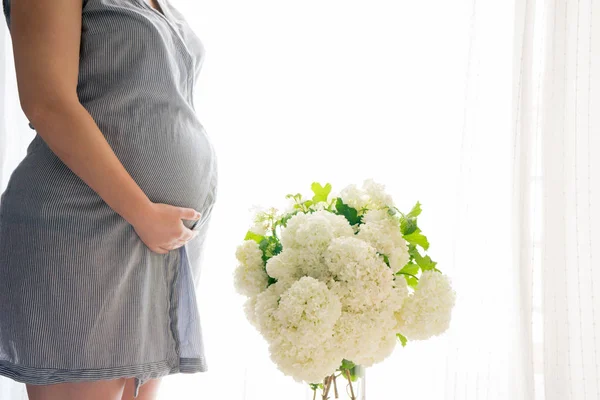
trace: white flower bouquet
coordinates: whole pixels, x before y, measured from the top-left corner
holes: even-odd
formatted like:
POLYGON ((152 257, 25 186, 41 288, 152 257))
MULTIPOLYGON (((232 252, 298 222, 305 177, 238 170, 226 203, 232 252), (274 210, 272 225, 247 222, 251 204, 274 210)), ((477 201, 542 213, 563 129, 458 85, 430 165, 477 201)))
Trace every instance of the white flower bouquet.
POLYGON ((306 199, 300 194, 286 196, 292 203, 284 213, 273 208, 255 213, 253 226, 235 253, 239 264, 234 273, 234 284, 237 292, 247 297, 244 308, 249 321, 268 342, 271 358, 282 372, 300 382, 307 382, 314 391, 322 389, 324 398, 337 377, 343 376, 351 387, 356 378, 356 366, 367 367, 382 361, 391 354, 398 342, 404 347, 408 340, 424 340, 447 331, 455 301, 455 293, 447 276, 442 274, 430 257, 420 253, 429 249, 429 241, 416 224, 422 210, 419 201, 407 215, 399 211, 383 185, 368 179, 361 188, 349 184, 338 196, 330 197, 331 185, 312 184, 313 197, 306 199))

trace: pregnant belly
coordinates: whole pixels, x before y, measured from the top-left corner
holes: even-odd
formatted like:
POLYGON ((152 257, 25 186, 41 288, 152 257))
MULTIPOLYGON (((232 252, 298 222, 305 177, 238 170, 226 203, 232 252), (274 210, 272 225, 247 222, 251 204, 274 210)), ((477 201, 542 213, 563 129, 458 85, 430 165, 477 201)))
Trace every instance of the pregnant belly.
MULTIPOLYGON (((193 208, 203 213, 215 199, 217 181, 216 161, 212 145, 204 133, 198 131, 188 135, 139 138, 131 141, 109 142, 115 153, 125 168, 145 194, 153 202, 193 208)), ((99 195, 65 165, 47 146, 38 136, 31 145, 26 156, 12 173, 0 204, 0 213, 16 221, 28 221, 38 224, 41 219, 57 221, 72 224, 76 220, 84 224, 93 222, 97 211, 108 207, 99 195)), ((183 221, 187 227, 191 227, 192 221, 183 221)))
POLYGON ((193 208, 201 212, 209 200, 209 196, 215 190, 216 180, 216 161, 212 145, 204 134, 196 132, 194 134, 173 136, 164 136, 158 139, 146 140, 139 140, 127 145, 118 145, 114 147, 115 153, 131 176, 152 202, 169 204, 177 206, 193 208))
POLYGON ((199 209, 205 206, 206 198, 214 185, 215 159, 213 148, 202 125, 193 109, 180 94, 168 92, 161 94, 154 94, 149 98, 140 98, 133 95, 127 101, 121 100, 112 105, 108 98, 99 98, 97 102, 83 104, 94 118, 100 130, 125 168, 151 201, 185 207, 199 209))

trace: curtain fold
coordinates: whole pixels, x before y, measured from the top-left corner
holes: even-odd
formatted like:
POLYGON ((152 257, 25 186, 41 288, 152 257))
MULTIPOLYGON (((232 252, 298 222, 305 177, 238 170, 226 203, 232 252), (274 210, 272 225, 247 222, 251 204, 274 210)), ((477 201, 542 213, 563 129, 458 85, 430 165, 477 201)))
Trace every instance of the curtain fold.
POLYGON ((598 172, 600 153, 600 119, 596 110, 600 110, 600 3, 593 0, 558 0, 542 2, 540 13, 545 14, 545 25, 539 34, 545 38, 543 61, 543 94, 538 106, 542 115, 542 163, 541 170, 543 218, 541 236, 544 331, 540 357, 543 361, 546 400, 600 399, 598 358, 597 353, 599 329, 596 322, 600 311, 598 259, 595 254, 600 245, 597 227, 600 220, 600 204, 597 197, 600 184, 598 172))
MULTIPOLYGON (((600 105, 600 3, 593 0, 523 0, 516 3, 523 11, 521 16, 526 28, 522 37, 522 50, 515 48, 515 70, 520 72, 520 84, 513 102, 516 106, 515 139, 520 146, 516 159, 515 179, 517 183, 515 223, 515 242, 520 243, 518 265, 525 280, 533 277, 532 296, 524 295, 521 308, 523 316, 533 316, 532 331, 523 330, 522 341, 515 347, 532 355, 533 381, 529 370, 527 382, 536 382, 534 393, 528 385, 527 392, 536 399, 559 400, 599 399, 598 337, 600 333, 597 322, 599 308, 598 283, 600 279, 596 254, 600 241, 596 227, 600 221, 600 205, 596 200, 600 183, 598 175, 600 152, 599 118, 597 111, 600 105)), ((516 37, 521 35, 516 27, 516 37)))
POLYGON ((515 4, 513 45, 512 116, 512 202, 511 247, 513 251, 513 259, 511 271, 513 289, 512 304, 516 313, 513 328, 510 333, 510 362, 509 386, 510 398, 524 400, 535 399, 534 374, 534 345, 533 341, 534 317, 533 307, 534 297, 533 231, 536 227, 530 216, 537 205, 532 192, 534 135, 537 125, 535 107, 536 83, 534 79, 535 72, 534 57, 534 36, 536 25, 536 0, 517 0, 515 4))
POLYGON ((462 132, 461 138, 460 171, 458 177, 452 269, 448 272, 456 286, 457 302, 449 335, 445 390, 442 399, 479 400, 503 400, 508 399, 531 400, 531 344, 529 339, 532 321, 530 301, 532 279, 529 271, 518 268, 520 261, 529 257, 521 248, 520 242, 529 238, 528 226, 515 230, 521 215, 528 213, 526 198, 521 191, 521 175, 527 180, 528 142, 522 142, 515 133, 522 122, 514 115, 519 107, 516 101, 523 85, 527 88, 527 76, 518 77, 520 62, 515 61, 515 56, 520 54, 524 37, 531 34, 527 19, 532 18, 525 2, 499 2, 476 0, 472 2, 470 42, 462 132))

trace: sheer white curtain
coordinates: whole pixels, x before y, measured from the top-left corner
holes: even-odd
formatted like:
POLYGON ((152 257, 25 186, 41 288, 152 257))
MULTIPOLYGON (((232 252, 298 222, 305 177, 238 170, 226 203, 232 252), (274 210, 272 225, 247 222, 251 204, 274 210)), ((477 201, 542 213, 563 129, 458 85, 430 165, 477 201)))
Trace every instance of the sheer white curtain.
POLYGON ((597 324, 600 300, 596 294, 600 278, 596 256, 600 241, 597 230, 600 216, 600 207, 595 197, 600 187, 598 159, 600 155, 599 119, 596 111, 600 105, 600 4, 592 0, 524 0, 519 2, 516 15, 514 116, 515 120, 515 196, 517 204, 514 227, 520 242, 519 251, 521 306, 520 316, 523 322, 520 333, 523 370, 521 374, 525 396, 532 398, 552 400, 600 399, 599 371, 597 354, 599 330, 597 324))
POLYGON ((534 78, 521 90, 522 111, 518 116, 520 123, 519 133, 522 142, 538 143, 540 152, 529 164, 533 170, 534 179, 523 183, 522 190, 534 193, 535 208, 528 210, 539 228, 531 247, 541 278, 537 307, 544 323, 534 345, 535 373, 544 377, 543 393, 546 399, 600 399, 599 371, 597 354, 599 330, 596 322, 600 313, 600 299, 597 293, 600 282, 597 253, 600 243, 597 228, 600 221, 600 205, 597 200, 600 181, 598 173, 600 153, 599 119, 600 95, 600 4, 592 0, 538 0, 530 3, 524 21, 530 28, 523 41, 521 71, 534 78))
MULTIPOLYGON (((472 0, 419 2, 335 0, 294 3, 271 0, 202 2, 170 0, 186 17, 206 46, 206 57, 197 87, 195 107, 219 154, 220 189, 198 290, 209 368, 208 373, 165 377, 159 398, 223 398, 245 400, 306 399, 306 389, 280 373, 269 360, 267 345, 246 321, 242 310, 243 298, 235 293, 232 283, 235 248, 246 232, 252 205, 283 205, 285 193, 309 192, 311 181, 331 182, 335 189, 371 177, 387 185, 401 207, 408 210, 418 199, 423 205, 422 228, 432 244, 429 254, 452 279, 458 296, 451 328, 444 336, 398 349, 388 360, 367 370, 367 396, 372 399, 491 400, 598 399, 595 316, 599 301, 592 296, 600 281, 592 268, 592 249, 599 239, 594 227, 599 217, 593 194, 598 185, 594 157, 600 150, 600 139, 594 129, 594 107, 599 101, 600 24, 591 24, 600 14, 592 0, 472 0)), ((19 108, 10 41, 5 25, 1 30, 0 101, 0 186, 2 191, 34 134, 19 108)), ((0 399, 26 400, 24 385, 0 376, 0 399)))

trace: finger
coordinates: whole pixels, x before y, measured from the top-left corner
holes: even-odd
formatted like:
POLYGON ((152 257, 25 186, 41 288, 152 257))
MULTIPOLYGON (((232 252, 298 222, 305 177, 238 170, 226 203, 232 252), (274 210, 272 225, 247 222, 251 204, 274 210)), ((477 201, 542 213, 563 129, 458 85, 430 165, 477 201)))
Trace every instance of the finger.
POLYGON ((186 244, 187 242, 188 241, 179 240, 181 241, 177 241, 174 245, 174 248, 178 248, 186 244))
POLYGON ((184 233, 180 238, 180 240, 182 240, 186 242, 194 238, 198 233, 199 232, 195 231, 186 228, 184 233))
POLYGON ((176 249, 184 245, 188 241, 182 240, 176 240, 170 243, 166 246, 172 250, 176 249))
POLYGON ((181 220, 182 219, 191 220, 196 220, 200 218, 201 217, 201 213, 191 208, 189 208, 179 207, 181 220))

